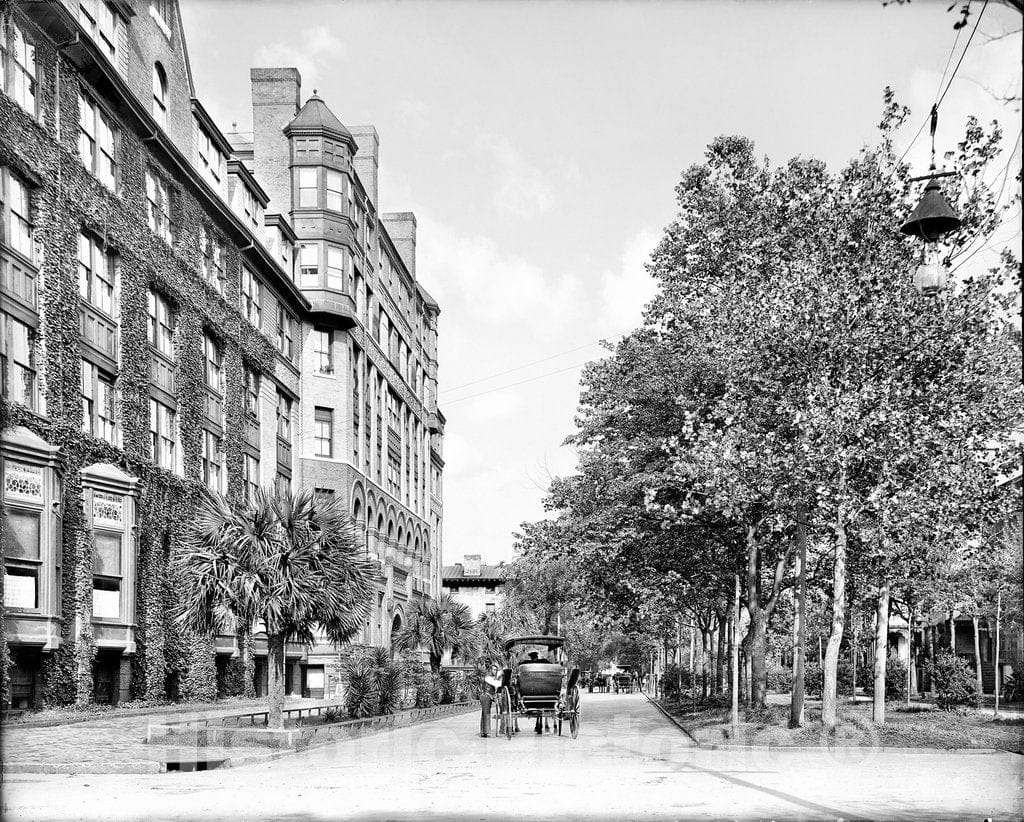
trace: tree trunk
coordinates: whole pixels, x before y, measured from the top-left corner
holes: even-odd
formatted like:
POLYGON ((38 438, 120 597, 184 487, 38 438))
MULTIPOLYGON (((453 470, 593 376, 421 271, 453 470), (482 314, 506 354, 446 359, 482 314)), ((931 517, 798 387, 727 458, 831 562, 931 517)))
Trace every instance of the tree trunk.
POLYGON ((949 622, 950 628, 950 651, 955 657, 956 653, 956 628, 954 616, 952 612, 950 612, 949 622))
POLYGON ((701 680, 702 698, 705 702, 709 696, 709 664, 710 642, 710 632, 702 627, 701 632, 701 680))
POLYGON ((996 620, 995 633, 994 676, 995 703, 994 701, 994 717, 998 718, 999 714, 999 701, 1001 686, 1000 655, 1000 649, 999 645, 1000 639, 1001 606, 1001 591, 997 591, 997 598, 996 620))
POLYGON ((746 577, 747 607, 751 622, 748 634, 749 639, 751 706, 755 708, 764 706, 766 702, 766 686, 767 616, 761 606, 760 595, 760 546, 756 539, 755 528, 751 525, 747 525, 747 564, 746 577))
POLYGON ((241 650, 243 677, 243 691, 242 696, 247 699, 252 699, 256 697, 255 676, 255 665, 254 642, 251 630, 244 629, 240 633, 239 639, 241 650))
POLYGON ((803 506, 797 506, 797 562, 798 566, 795 616, 794 623, 793 658, 793 684, 792 688, 789 727, 800 727, 804 720, 806 629, 806 571, 807 537, 803 506))
POLYGON ((286 660, 285 649, 285 636, 282 634, 268 635, 268 718, 267 727, 273 729, 283 729, 284 719, 283 712, 286 686, 285 677, 286 660))
POLYGON ((851 648, 851 664, 853 681, 852 688, 851 702, 856 704, 857 700, 856 690, 857 686, 857 667, 859 646, 858 645, 858 627, 857 614, 855 605, 851 602, 850 611, 850 624, 852 637, 851 648))
POLYGON ((980 639, 979 620, 976 614, 972 618, 975 661, 976 683, 976 704, 980 707, 982 701, 983 691, 983 686, 982 663, 980 651, 980 639))
POLYGON ((736 573, 734 583, 734 599, 732 620, 732 629, 730 633, 731 652, 730 656, 731 678, 731 721, 733 729, 733 738, 735 738, 738 727, 738 707, 739 703, 738 684, 738 656, 740 593, 740 576, 736 573))
POLYGON ((844 626, 847 540, 847 536, 843 511, 839 511, 835 526, 835 558, 833 576, 832 624, 826 649, 823 668, 822 721, 824 729, 828 732, 833 732, 836 726, 837 712, 836 694, 837 690, 837 667, 844 626))
POLYGON ((908 634, 907 657, 907 685, 906 706, 909 707, 911 703, 911 696, 917 685, 917 678, 916 663, 917 659, 914 645, 915 615, 914 606, 908 602, 908 634))
POLYGON ((879 591, 876 606, 875 644, 874 657, 874 686, 872 718, 875 723, 884 724, 885 718, 887 644, 889 617, 890 587, 888 582, 884 582, 879 591))
POLYGON ((429 662, 432 674, 440 674, 442 659, 441 655, 431 652, 429 654, 429 662))
POLYGON ((726 642, 728 626, 728 620, 724 617, 719 618, 719 627, 717 631, 717 639, 716 680, 716 693, 720 694, 725 691, 725 668, 727 648, 726 642))
MULTIPOLYGON (((935 626, 928 626, 927 632, 928 640, 928 660, 930 663, 934 663, 935 657, 935 626)), ((930 673, 928 679, 928 693, 931 694, 934 692, 934 688, 930 673)))

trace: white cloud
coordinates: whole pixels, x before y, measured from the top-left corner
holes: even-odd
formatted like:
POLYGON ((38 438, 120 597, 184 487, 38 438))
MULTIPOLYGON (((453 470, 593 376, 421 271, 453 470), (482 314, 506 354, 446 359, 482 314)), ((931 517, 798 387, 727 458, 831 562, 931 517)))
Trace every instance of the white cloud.
POLYGON ((462 234, 419 214, 417 267, 430 274, 425 285, 438 300, 448 315, 458 317, 460 322, 472 321, 488 326, 506 326, 530 320, 530 327, 542 329, 556 320, 564 324, 579 316, 583 290, 581 281, 573 275, 551 272, 532 261, 501 248, 489 237, 462 234))
POLYGON ((285 66, 298 68, 305 86, 314 88, 321 79, 325 79, 332 61, 347 59, 347 46, 328 27, 321 25, 304 29, 296 40, 267 43, 253 56, 255 65, 269 67, 285 66))
POLYGON ((656 291, 656 281, 646 272, 645 265, 660 238, 658 232, 650 228, 643 228, 628 241, 620 259, 620 268, 616 271, 605 271, 602 280, 603 315, 609 328, 619 334, 639 326, 642 320, 642 309, 653 297, 656 291))
POLYGON ((396 115, 399 122, 407 128, 416 133, 425 131, 428 121, 429 106, 421 99, 406 99, 399 101, 396 105, 396 115))
POLYGON ((514 216, 525 218, 543 215, 551 211, 555 202, 554 189, 547 175, 527 160, 506 137, 485 132, 479 132, 474 146, 493 163, 493 180, 496 187, 493 202, 497 208, 514 216))

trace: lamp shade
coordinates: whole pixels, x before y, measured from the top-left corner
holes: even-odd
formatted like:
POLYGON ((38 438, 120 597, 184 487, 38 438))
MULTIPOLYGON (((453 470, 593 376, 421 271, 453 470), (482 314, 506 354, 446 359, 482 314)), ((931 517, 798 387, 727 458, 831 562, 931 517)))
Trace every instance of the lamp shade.
POLYGON ((959 228, 962 222, 942 193, 938 182, 933 178, 928 184, 920 201, 908 220, 900 228, 900 232, 917 237, 929 242, 937 240, 946 234, 959 228))

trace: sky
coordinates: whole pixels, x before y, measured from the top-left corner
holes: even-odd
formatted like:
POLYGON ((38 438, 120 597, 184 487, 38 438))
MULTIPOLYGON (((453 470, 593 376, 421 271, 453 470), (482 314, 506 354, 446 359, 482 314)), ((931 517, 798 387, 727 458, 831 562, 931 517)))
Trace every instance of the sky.
MULTIPOLYGON (((380 136, 379 211, 414 211, 418 221, 417 278, 439 303, 439 404, 446 417, 443 558, 446 565, 477 553, 488 563, 511 559, 517 526, 544 517, 543 499, 550 477, 573 473, 576 455, 563 441, 573 433, 582 364, 604 355, 600 340, 613 340, 640 324, 642 308, 656 291, 644 264, 675 213, 674 188, 683 169, 702 160, 705 146, 720 134, 744 134, 774 163, 799 155, 821 158, 834 170, 875 139, 886 85, 915 112, 900 138, 907 146, 962 52, 971 27, 957 34, 949 0, 883 6, 881 0, 798 2, 673 2, 484 2, 348 0, 341 2, 228 0, 180 0, 197 95, 223 130, 251 130, 250 66, 295 66, 301 71, 303 100, 316 90, 345 125, 374 124, 380 136)), ((958 141, 967 113, 1002 121, 1008 153, 1017 141, 1007 194, 1020 163, 1020 109, 996 98, 1021 93, 1020 34, 993 39, 1020 27, 1020 14, 991 1, 942 105, 936 142, 940 152, 958 141)), ((918 174, 928 169, 927 134, 906 155, 918 174)), ((1020 213, 999 235, 1020 249, 1020 213)))

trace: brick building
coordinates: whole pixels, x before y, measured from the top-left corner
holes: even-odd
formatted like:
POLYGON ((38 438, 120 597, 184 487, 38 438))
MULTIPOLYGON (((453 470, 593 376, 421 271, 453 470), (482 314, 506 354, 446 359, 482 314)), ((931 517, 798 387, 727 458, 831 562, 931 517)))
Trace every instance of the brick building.
POLYGON ((452 595, 455 599, 464 604, 471 610, 474 620, 487 614, 494 613, 500 609, 504 599, 505 569, 504 563, 493 565, 482 563, 480 555, 464 555, 463 562, 443 567, 442 574, 442 583, 443 591, 452 595))
MULTIPOLYGON (((347 129, 315 93, 303 103, 300 74, 290 67, 251 70, 254 132, 224 135, 196 98, 178 7, 174 0, 39 0, 15 5, 0 33, 0 345, 3 391, 0 445, 4 515, 4 635, 9 653, 14 706, 176 696, 206 698, 236 689, 241 657, 251 657, 233 635, 208 639, 181 635, 170 618, 175 597, 174 561, 202 483, 240 502, 255 485, 307 486, 347 501, 368 551, 381 562, 372 614, 358 642, 387 645, 409 602, 441 591, 443 419, 436 402, 438 305, 415 279, 415 216, 379 212, 377 196, 378 138, 372 126, 347 129)), ((329 690, 334 647, 289 648, 288 691, 318 696, 329 690)), ((265 637, 256 634, 254 651, 257 688, 265 687, 265 637)))

